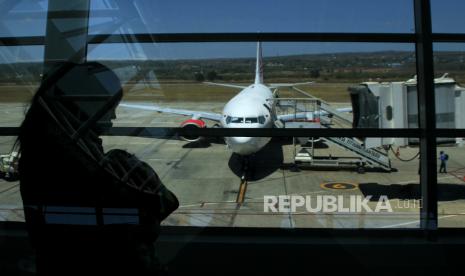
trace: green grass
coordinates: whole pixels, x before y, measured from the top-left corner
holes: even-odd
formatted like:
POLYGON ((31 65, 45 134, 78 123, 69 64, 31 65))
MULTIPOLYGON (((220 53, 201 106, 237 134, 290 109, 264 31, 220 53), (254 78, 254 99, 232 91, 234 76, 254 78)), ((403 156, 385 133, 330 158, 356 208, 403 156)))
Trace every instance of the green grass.
MULTIPOLYGON (((226 102, 238 93, 240 89, 208 85, 202 83, 184 82, 171 82, 169 83, 161 83, 160 88, 141 87, 137 87, 133 85, 127 85, 123 86, 124 96, 123 100, 130 101, 164 101, 168 102, 179 101, 202 102, 226 102)), ((347 88, 355 84, 345 83, 314 83, 316 84, 301 86, 300 88, 309 93, 324 100, 331 102, 349 102, 350 100, 347 88)), ((33 86, 15 85, 10 85, 6 86, 0 86, 0 102, 30 102, 33 93, 37 88, 33 86)), ((279 93, 281 97, 301 97, 303 96, 289 89, 281 89, 279 93)))
MULTIPOLYGON (((356 85, 358 83, 313 83, 315 84, 299 86, 298 88, 314 96, 315 97, 320 98, 328 102, 350 102, 350 96, 348 91, 348 87, 356 85)), ((303 95, 293 90, 289 89, 281 89, 279 93, 280 97, 303 97, 303 95)))
MULTIPOLYGON (((178 101, 207 102, 226 102, 239 92, 240 89, 208 85, 201 83, 184 83, 182 82, 176 83, 171 82, 166 84, 162 83, 159 89, 149 88, 137 89, 127 86, 124 88, 125 94, 124 99, 130 101, 178 101)), ((324 100, 331 102, 349 102, 350 98, 347 90, 349 86, 355 85, 355 83, 314 83, 316 84, 301 86, 300 88, 309 93, 324 100)), ((302 97, 302 95, 292 90, 282 88, 279 93, 281 97, 302 97)))
POLYGON ((160 84, 160 88, 145 88, 139 89, 126 85, 124 88, 124 99, 130 101, 150 100, 161 101, 185 101, 200 102, 204 101, 208 102, 223 101, 232 97, 240 90, 238 89, 208 85, 201 83, 183 82, 171 83, 164 83, 160 84))
POLYGON ((0 87, 0 102, 22 102, 26 103, 31 101, 33 95, 37 89, 38 85, 36 86, 30 85, 3 85, 1 86, 0 87))

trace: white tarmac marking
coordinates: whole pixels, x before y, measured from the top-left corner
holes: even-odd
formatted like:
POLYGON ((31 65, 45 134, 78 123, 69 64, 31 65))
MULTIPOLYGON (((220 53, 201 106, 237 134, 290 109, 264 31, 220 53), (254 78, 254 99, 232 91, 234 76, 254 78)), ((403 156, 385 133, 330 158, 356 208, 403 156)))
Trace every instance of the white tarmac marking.
MULTIPOLYGON (((398 227, 403 226, 420 223, 420 220, 417 220, 413 221, 402 223, 395 224, 391 225, 383 226, 380 228, 394 228, 398 227)), ((441 219, 459 216, 460 215, 465 215, 465 213, 460 213, 462 214, 454 215, 449 215, 438 217, 438 220, 441 219)), ((417 180, 413 180, 409 181, 398 182, 398 184, 405 184, 414 183, 418 181, 418 178, 417 180)), ((443 177, 438 177, 438 180, 448 179, 453 178, 457 178, 454 176, 445 176, 443 177)))
POLYGON ((210 223, 213 218, 214 217, 210 214, 195 214, 193 217, 192 214, 189 218, 189 222, 190 220, 189 226, 193 226, 204 227, 209 226, 210 223))
POLYGON ((4 222, 2 221, 8 221, 7 219, 8 215, 7 217, 8 214, 5 212, 0 212, 0 221, 4 222))
MULTIPOLYGON (((382 228, 395 228, 400 226, 404 226, 407 225, 420 223, 420 220, 417 220, 413 221, 402 223, 390 225, 379 227, 382 228)), ((465 213, 459 213, 461 214, 450 215, 442 216, 438 217, 438 220, 452 217, 456 217, 461 215, 465 215, 465 213)))
MULTIPOLYGON (((200 205, 206 206, 207 205, 215 205, 229 203, 236 203, 236 201, 225 201, 221 202, 206 202, 194 204, 184 205, 178 206, 181 208, 196 207, 200 205)), ((311 192, 296 194, 289 194, 292 195, 306 195, 313 194, 324 193, 327 191, 313 191, 315 192, 311 192)), ((259 202, 252 202, 249 200, 259 200, 264 198, 262 197, 257 197, 255 198, 248 198, 246 203, 262 203, 261 201, 259 202)))
MULTIPOLYGON (((397 182, 397 184, 407 184, 416 183, 420 180, 419 179, 415 179, 413 180, 404 181, 400 182, 397 182)), ((456 177, 451 175, 449 176, 439 177, 436 179, 440 180, 452 178, 456 178, 456 177)))
POLYGON ((223 202, 218 202, 202 203, 192 204, 184 205, 180 205, 179 208, 198 207, 196 206, 202 205, 200 206, 211 205, 215 205, 227 203, 236 203, 236 201, 225 201, 223 202))
POLYGON ((18 209, 22 210, 23 206, 21 205, 6 204, 2 204, 1 206, 0 204, 0 210, 11 210, 18 209))

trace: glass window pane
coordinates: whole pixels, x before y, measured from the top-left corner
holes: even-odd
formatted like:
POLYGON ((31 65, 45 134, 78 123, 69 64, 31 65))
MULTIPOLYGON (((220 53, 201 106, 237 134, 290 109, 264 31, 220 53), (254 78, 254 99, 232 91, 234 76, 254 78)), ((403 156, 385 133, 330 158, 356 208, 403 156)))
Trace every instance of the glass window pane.
MULTIPOLYGON (((435 88, 436 111, 437 115, 436 120, 436 125, 438 128, 465 129, 465 113, 463 113, 465 109, 465 67, 464 63, 465 57, 465 44, 461 43, 434 43, 434 50, 435 88)), ((454 139, 446 139, 451 141, 454 139)))
POLYGON ((0 221, 24 221, 24 217, 22 200, 19 191, 17 160, 17 152, 13 152, 13 148, 17 137, 7 136, 1 136, 0 139, 0 207, 0 221))
POLYGON ((0 127, 12 127, 19 126, 23 119, 26 106, 30 101, 38 88, 41 80, 42 74, 43 46, 18 46, 16 47, 0 47, 0 127))
POLYGON ((254 117, 246 117, 245 119, 245 123, 258 123, 258 118, 254 117))
POLYGON ((431 0, 432 25, 432 29, 434 33, 465 33, 465 19, 463 15, 463 11, 465 10, 465 2, 458 0, 431 0))
MULTIPOLYGON (((417 113, 416 98, 413 80, 416 73, 414 48, 413 44, 339 43, 263 43, 264 82, 279 98, 275 103, 279 117, 283 123, 302 120, 320 122, 334 128, 417 128, 415 117, 417 113), (296 104, 288 101, 296 98, 321 99, 319 105, 313 105, 309 102, 296 104)), ((244 88, 255 82, 256 43, 163 43, 155 44, 143 43, 141 44, 108 44, 90 45, 88 59, 103 63, 114 70, 124 85, 125 92, 124 101, 144 103, 162 108, 172 108, 221 114, 225 105, 244 88)), ((269 114, 261 103, 257 110, 263 109, 262 117, 269 114)), ((158 114, 162 117, 173 115, 165 114, 158 114)))
POLYGON ((283 1, 279 0, 265 1, 258 0, 254 1, 241 0, 237 1, 224 1, 211 0, 198 2, 186 0, 176 1, 157 1, 144 0, 135 2, 113 1, 92 1, 90 28, 90 34, 107 33, 205 33, 226 32, 230 33, 245 32, 349 32, 368 33, 372 32, 391 33, 413 33, 413 6, 412 1, 397 0, 386 1, 378 0, 354 0, 350 1, 340 0, 327 0, 307 1, 303 0, 283 1))
POLYGON ((361 156, 352 151, 342 148, 324 138, 314 139, 313 150, 308 140, 301 144, 302 138, 297 140, 295 146, 291 137, 273 139, 259 152, 249 157, 247 183, 240 181, 243 174, 242 158, 229 150, 216 138, 208 139, 201 144, 160 138, 104 137, 105 150, 126 146, 129 150, 150 164, 157 172, 165 185, 179 197, 182 206, 165 221, 163 225, 209 227, 207 226, 228 227, 328 228, 418 228, 420 204, 418 165, 418 147, 396 147, 387 151, 380 149, 392 162, 391 170, 387 171, 378 165, 361 160, 361 156), (303 199, 308 201, 309 206, 297 206, 295 211, 286 209, 285 204, 288 196, 299 202, 303 199), (278 204, 270 204, 275 200, 279 200, 281 195, 284 206, 281 210, 278 204))
POLYGON ((461 227, 465 227, 465 215, 464 211, 465 207, 465 160, 465 140, 461 137, 455 138, 438 138, 437 155, 437 163, 438 175, 437 179, 438 185, 438 221, 439 227, 450 228, 461 227), (443 142, 447 140, 453 140, 449 143, 443 142))
POLYGON ((244 118, 242 117, 234 117, 231 119, 231 123, 242 123, 244 122, 244 118))
POLYGON ((20 1, 2 1, 0 8, 0 18, 2 18, 2 22, 0 24, 0 37, 10 37, 33 36, 41 36, 45 35, 46 21, 48 4, 48 0, 38 0, 36 1, 22 0, 20 1))
MULTIPOLYGON (((192 151, 195 144, 188 145, 174 137, 156 137, 150 138, 118 136, 102 136, 105 153, 113 149, 124 148, 151 166, 166 186, 176 194, 180 201, 181 207, 164 221, 163 225, 186 226, 308 228, 418 228, 420 203, 418 168, 418 147, 395 148, 385 152, 393 163, 390 172, 372 163, 363 162, 355 152, 346 150, 323 138, 315 140, 311 150, 309 143, 294 143, 292 137, 272 139, 264 149, 249 159, 249 170, 245 182, 240 180, 243 173, 242 158, 228 150, 219 140, 213 139, 206 145, 192 151)), ((24 221, 18 183, 15 179, 0 180, 2 192, 8 189, 9 193, 1 193, 0 204, 8 207, 0 210, 1 219, 12 221, 24 221)), ((440 205, 442 212, 458 212, 459 202, 453 201, 461 196, 454 190, 446 193, 447 201, 440 205)), ((0 144, 1 154, 9 154, 16 137, 3 137, 0 144)), ((449 150, 451 173, 460 166, 460 155, 449 150)), ((448 183, 459 180, 451 176, 443 179, 448 183)), ((440 223, 452 221, 452 217, 444 216, 440 223)))

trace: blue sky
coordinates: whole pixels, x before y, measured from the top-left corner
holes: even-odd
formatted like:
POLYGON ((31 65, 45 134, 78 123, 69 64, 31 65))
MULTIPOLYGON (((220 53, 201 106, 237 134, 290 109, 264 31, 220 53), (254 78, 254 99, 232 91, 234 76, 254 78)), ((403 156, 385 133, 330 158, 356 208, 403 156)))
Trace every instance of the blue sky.
MULTIPOLYGON (((188 0, 167 1, 163 0, 145 0, 136 2, 125 7, 124 15, 127 19, 127 23, 124 27, 131 28, 136 32, 142 32, 146 31, 155 33, 186 32, 318 32, 413 32, 412 6, 409 1, 403 0, 298 0, 201 0, 194 1, 188 0)), ((94 10, 105 8, 108 9, 107 1, 94 1, 92 5, 94 10)), ((90 33, 99 31, 91 28, 90 33)), ((93 22, 98 21, 95 17, 93 22)))
MULTIPOLYGON (((414 31, 412 0, 227 0, 133 0, 92 0, 91 5, 90 33, 136 33, 151 32, 155 33, 230 32, 355 32, 410 33, 414 31), (102 16, 98 13, 102 11, 112 10, 114 17, 102 16)), ((255 56, 255 43, 182 43, 177 44, 109 45, 91 46, 89 55, 90 59, 124 59, 128 58, 147 59, 175 59, 198 58, 239 57, 255 56)), ((8 0, 0 3, 0 36, 16 36, 45 35, 45 14, 47 7, 47 0, 30 0, 16 1, 8 0), (42 15, 28 16, 17 12, 42 11, 42 15), (16 3, 10 6, 6 2, 16 3)), ((413 50, 413 45, 404 44, 366 43, 264 43, 264 56, 280 56, 294 54, 393 50, 413 50)), ((432 0, 433 31, 440 32, 465 33, 465 0, 432 0)), ((23 47, 22 51, 11 48, 0 47, 0 53, 8 51, 10 58, 23 59, 29 55, 29 59, 41 58, 42 47, 23 47)), ((465 44, 436 45, 438 50, 465 50, 465 44)))

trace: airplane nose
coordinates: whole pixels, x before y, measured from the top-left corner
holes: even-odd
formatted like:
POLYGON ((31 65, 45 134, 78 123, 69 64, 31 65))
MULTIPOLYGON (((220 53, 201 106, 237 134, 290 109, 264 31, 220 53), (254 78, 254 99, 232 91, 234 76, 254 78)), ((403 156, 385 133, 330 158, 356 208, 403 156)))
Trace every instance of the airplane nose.
POLYGON ((257 151, 256 145, 253 137, 230 137, 229 141, 229 145, 233 151, 233 152, 237 153, 241 155, 248 155, 253 153, 257 151))
POLYGON ((230 137, 232 138, 232 142, 237 145, 241 145, 249 143, 252 139, 252 137, 230 137))

